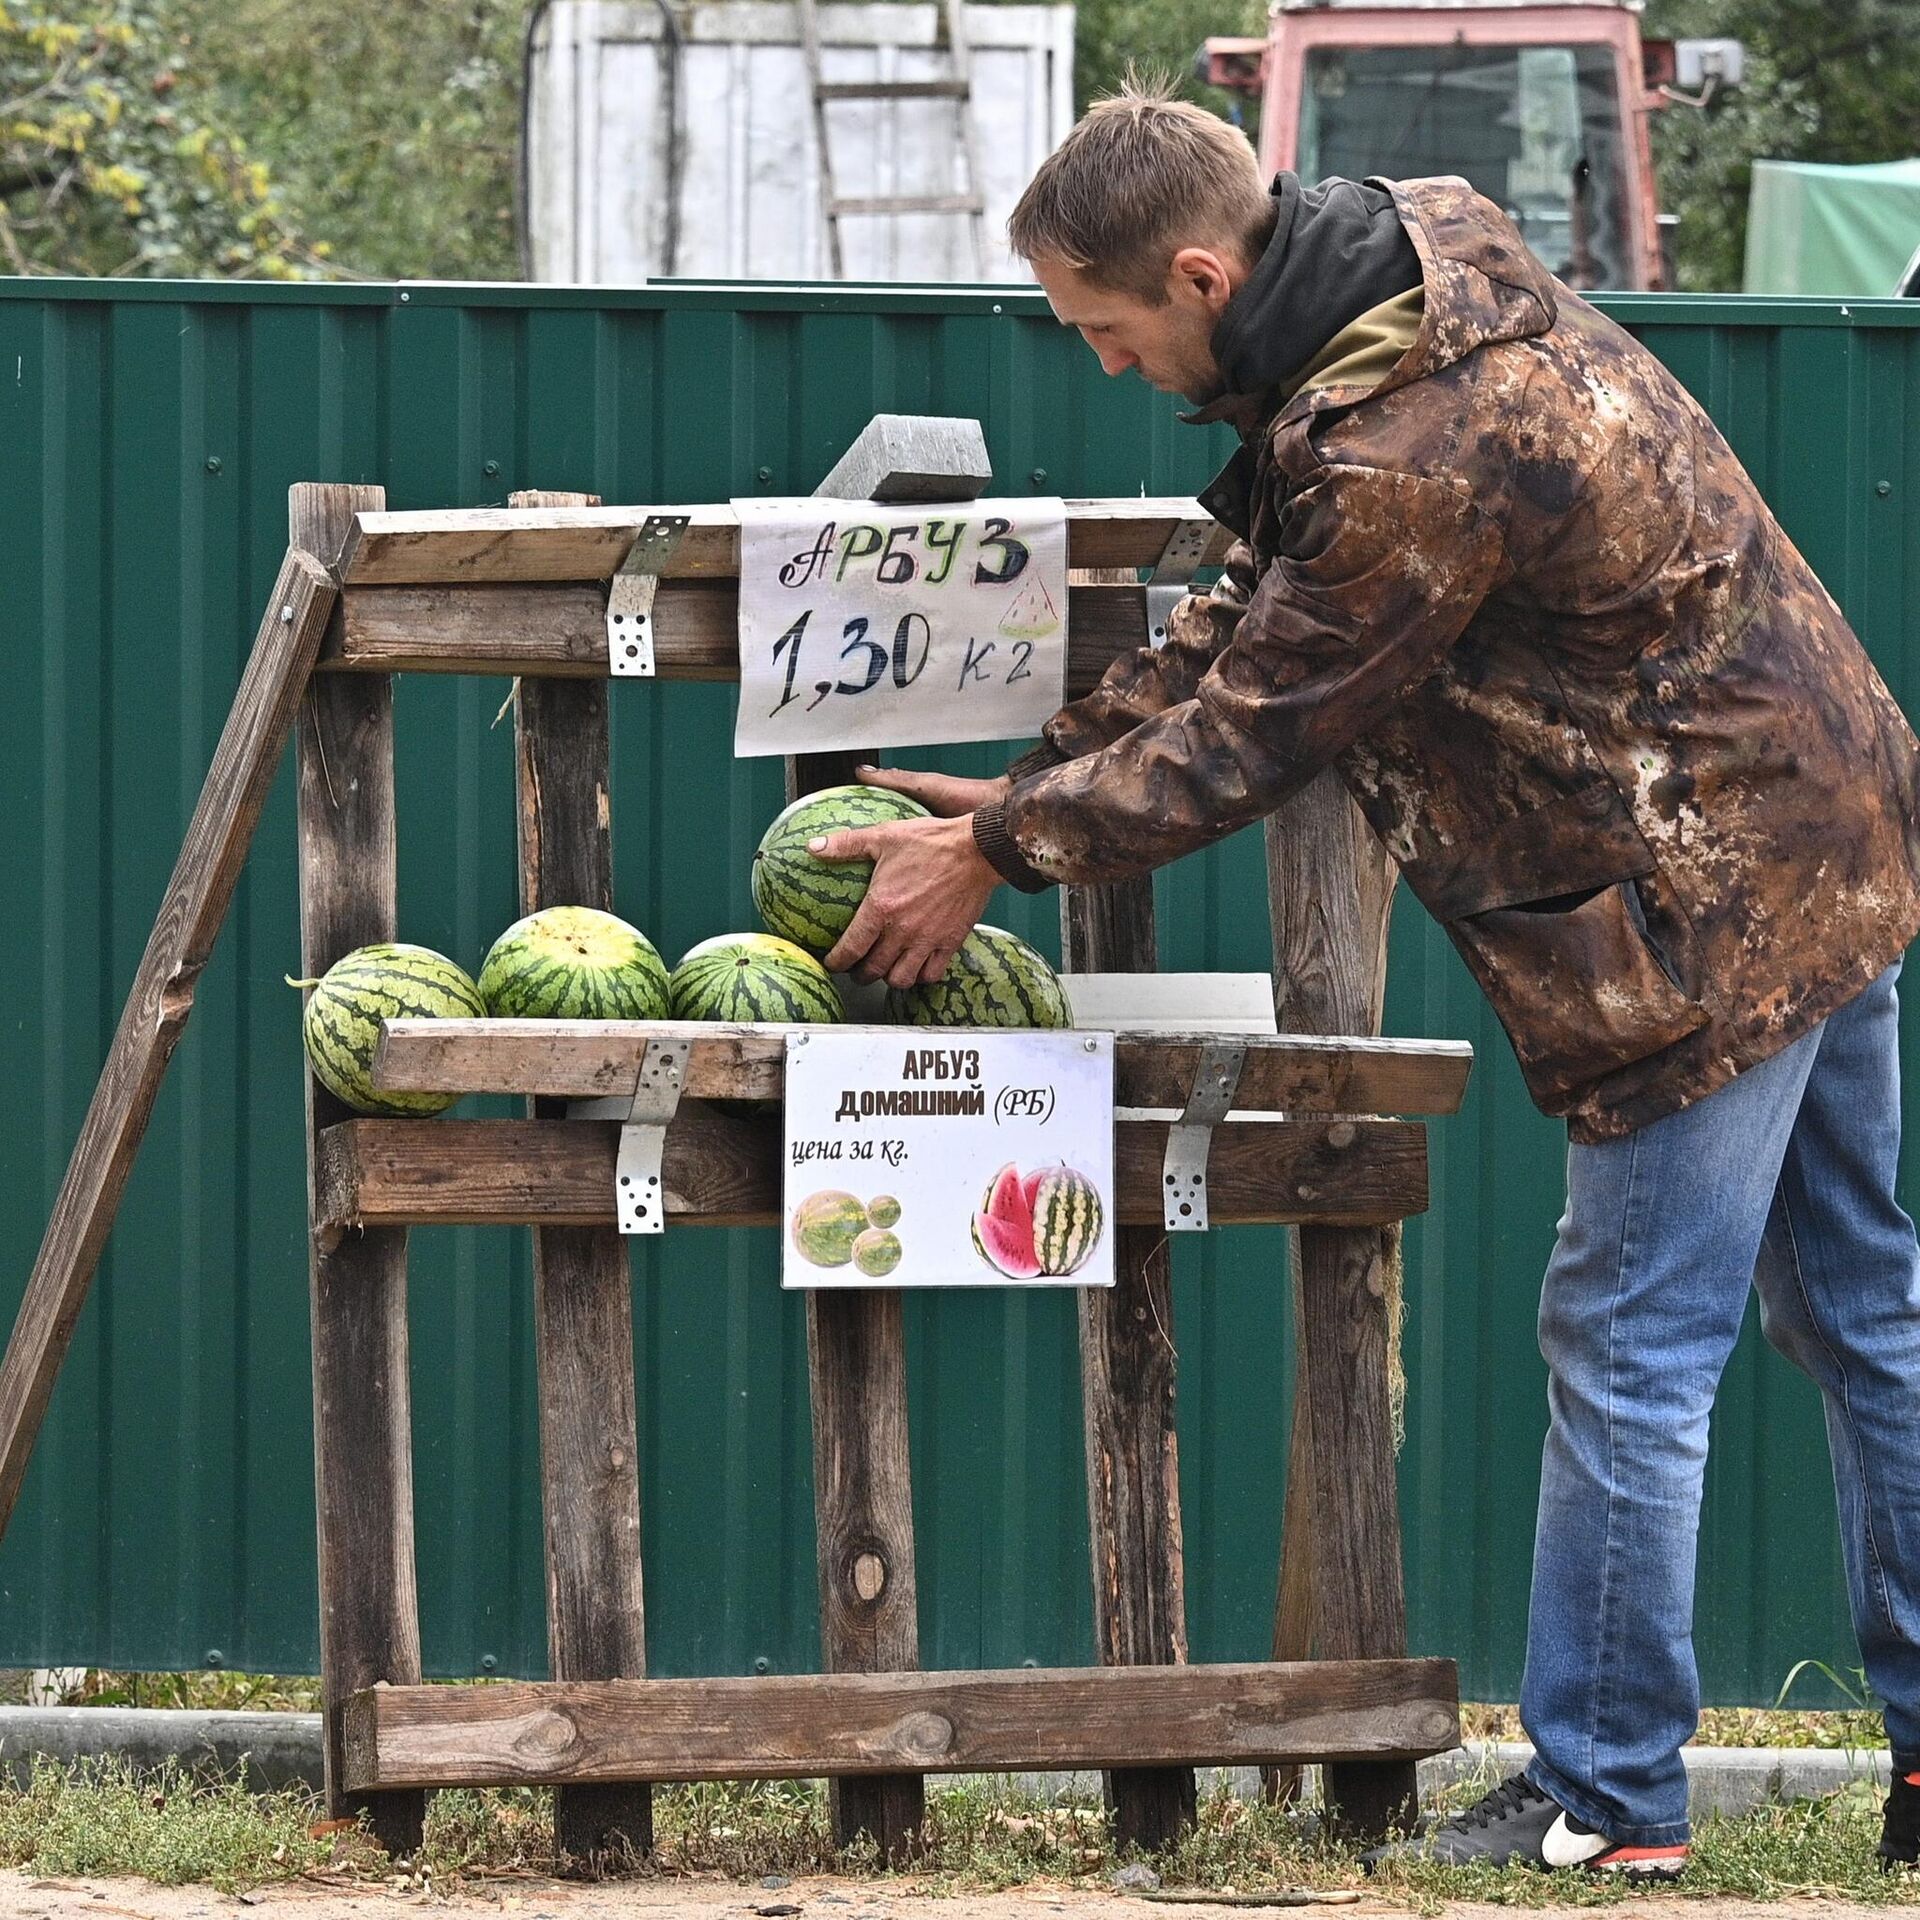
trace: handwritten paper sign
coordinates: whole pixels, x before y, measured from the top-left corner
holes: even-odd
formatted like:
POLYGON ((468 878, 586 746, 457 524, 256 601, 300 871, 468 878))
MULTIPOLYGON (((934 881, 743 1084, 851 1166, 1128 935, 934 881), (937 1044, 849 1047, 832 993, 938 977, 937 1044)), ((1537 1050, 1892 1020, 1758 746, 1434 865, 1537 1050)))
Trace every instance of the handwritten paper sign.
POLYGON ((811 498, 734 501, 742 525, 739 624, 741 683, 734 752, 739 756, 1026 737, 1036 734, 1065 698, 1067 579, 1064 504, 1058 499, 981 500, 953 506, 888 506, 811 498))
POLYGON ((786 1052, 783 1286, 791 1287, 1113 1285, 1113 1054, 1111 1033, 874 1029, 791 1033, 786 1052))

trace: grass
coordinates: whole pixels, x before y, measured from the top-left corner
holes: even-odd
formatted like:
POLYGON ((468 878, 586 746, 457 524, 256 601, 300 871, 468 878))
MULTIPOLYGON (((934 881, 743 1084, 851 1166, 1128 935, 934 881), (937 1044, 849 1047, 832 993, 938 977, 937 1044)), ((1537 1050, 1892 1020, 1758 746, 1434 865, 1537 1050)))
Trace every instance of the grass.
MULTIPOLYGON (((159 1882, 206 1882, 229 1892, 303 1878, 339 1886, 472 1887, 556 1873, 550 1797, 536 1790, 440 1792, 430 1803, 425 1847, 416 1861, 392 1863, 358 1829, 327 1821, 320 1803, 303 1789, 253 1796, 234 1781, 192 1779, 177 1769, 144 1778, 113 1761, 66 1772, 43 1762, 23 1790, 0 1788, 0 1863, 48 1875, 140 1875, 159 1882)), ((834 1848, 821 1789, 803 1782, 665 1788, 656 1792, 656 1873, 720 1875, 749 1883, 764 1875, 870 1875, 875 1891, 957 1892, 1074 1885, 1106 1888, 1118 1864, 1104 1814, 1092 1799, 1040 1802, 991 1777, 929 1791, 925 1855, 907 1872, 886 1873, 868 1847, 834 1848)), ((1337 1889, 1367 1884, 1376 1898, 1426 1913, 1466 1897, 1517 1906, 1603 1905, 1649 1898, 1647 1889, 1514 1870, 1461 1872, 1420 1862, 1388 1869, 1366 1884, 1351 1850, 1320 1836, 1313 1814, 1243 1802, 1215 1777, 1203 1794, 1197 1828, 1153 1864, 1166 1886, 1247 1893, 1281 1885, 1337 1889)), ((1920 1906, 1920 1875, 1883 1876, 1874 1857, 1880 1810, 1872 1790, 1855 1786, 1826 1798, 1705 1824, 1697 1834, 1687 1895, 1717 1894, 1764 1900, 1813 1895, 1898 1907, 1920 1906)))
MULTIPOLYGON (((1883 1721, 1878 1710, 1791 1710, 1744 1708, 1710 1708, 1703 1710, 1692 1745, 1866 1751, 1881 1751, 1887 1746, 1883 1721)), ((1462 1738, 1466 1741, 1525 1741, 1516 1706, 1509 1705, 1462 1704, 1462 1738)))

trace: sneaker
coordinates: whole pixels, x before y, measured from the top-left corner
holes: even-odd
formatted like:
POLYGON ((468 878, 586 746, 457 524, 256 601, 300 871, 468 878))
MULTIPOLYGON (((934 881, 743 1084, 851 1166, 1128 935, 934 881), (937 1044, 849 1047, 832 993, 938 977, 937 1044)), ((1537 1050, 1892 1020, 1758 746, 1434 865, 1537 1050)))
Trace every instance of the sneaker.
POLYGON ((1883 1833, 1878 1851, 1884 1869, 1920 1864, 1920 1770, 1894 1778, 1885 1806, 1883 1833))
POLYGON ((1430 1859, 1459 1866, 1481 1861, 1497 1867, 1514 1862, 1551 1870, 1578 1870, 1627 1874, 1640 1878, 1675 1879, 1684 1871, 1689 1851, 1686 1845, 1653 1847, 1618 1844, 1586 1825, 1537 1788, 1524 1774, 1516 1774, 1488 1793, 1476 1805, 1437 1824, 1421 1837, 1376 1848, 1361 1856, 1368 1870, 1389 1859, 1430 1859))

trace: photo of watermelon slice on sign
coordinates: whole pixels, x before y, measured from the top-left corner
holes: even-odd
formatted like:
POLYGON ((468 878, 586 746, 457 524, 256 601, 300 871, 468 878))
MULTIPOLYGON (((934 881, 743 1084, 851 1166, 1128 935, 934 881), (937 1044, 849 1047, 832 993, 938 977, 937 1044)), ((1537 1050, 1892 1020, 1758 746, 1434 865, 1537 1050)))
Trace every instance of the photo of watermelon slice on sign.
POLYGON ((1058 1163, 1023 1174, 1011 1162, 994 1175, 972 1224, 973 1243, 982 1260, 1007 1278, 1066 1277, 1083 1267, 1098 1245, 1103 1225, 1103 1206, 1095 1184, 1076 1169, 1058 1163))

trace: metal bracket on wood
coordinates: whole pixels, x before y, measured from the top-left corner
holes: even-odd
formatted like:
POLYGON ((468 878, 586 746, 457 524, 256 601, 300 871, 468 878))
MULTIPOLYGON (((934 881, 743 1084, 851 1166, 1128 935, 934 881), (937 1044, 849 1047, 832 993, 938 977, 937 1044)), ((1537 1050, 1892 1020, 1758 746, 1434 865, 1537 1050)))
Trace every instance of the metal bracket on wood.
POLYGON ((1168 538, 1146 586, 1149 644, 1157 648, 1166 642, 1171 612, 1182 596, 1189 591, 1193 575, 1201 563, 1214 530, 1214 522, 1204 517, 1180 520, 1168 538))
POLYGON ((619 1119, 622 1123, 616 1162, 616 1218, 621 1235, 654 1235, 665 1231, 663 1157, 666 1131, 676 1114, 683 1087, 689 1045, 687 1040, 650 1040, 641 1061, 636 1088, 630 1099, 618 1096, 570 1102, 567 1115, 572 1119, 619 1119))
POLYGON ((1228 1113, 1245 1061, 1245 1045, 1237 1041, 1212 1041, 1202 1046, 1187 1104, 1178 1122, 1170 1126, 1163 1164, 1164 1223, 1167 1231, 1205 1231, 1208 1225, 1206 1176, 1212 1130, 1228 1113))
POLYGON ((688 515, 652 514, 643 523, 622 565, 611 581, 606 619, 611 674, 616 677, 653 677, 655 672, 652 621, 652 610, 661 572, 669 562, 691 520, 688 515))

